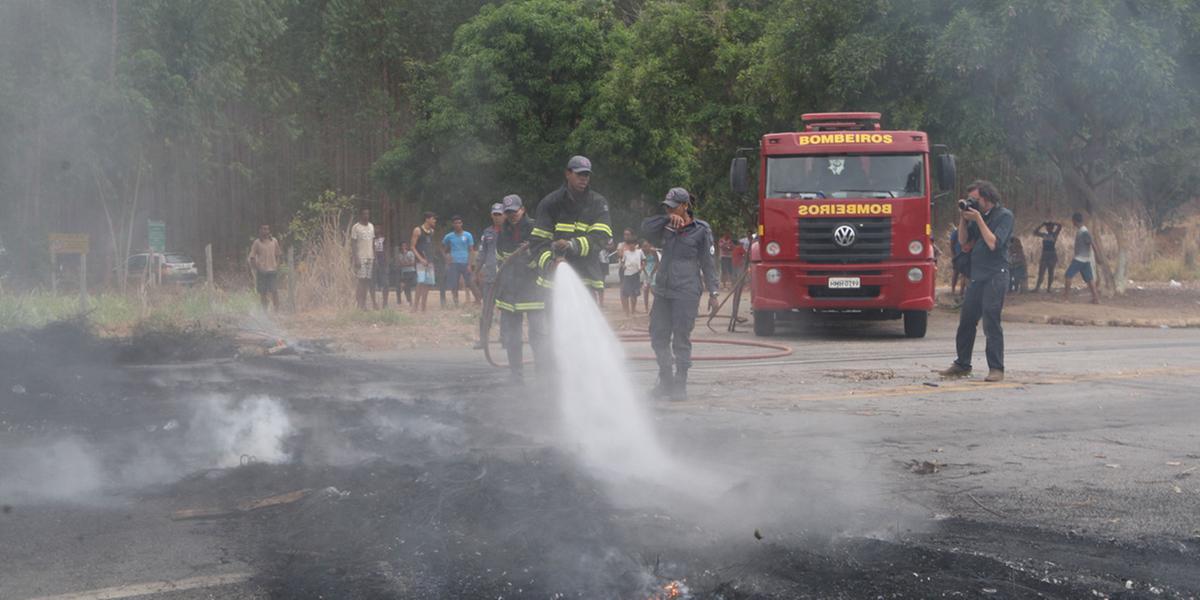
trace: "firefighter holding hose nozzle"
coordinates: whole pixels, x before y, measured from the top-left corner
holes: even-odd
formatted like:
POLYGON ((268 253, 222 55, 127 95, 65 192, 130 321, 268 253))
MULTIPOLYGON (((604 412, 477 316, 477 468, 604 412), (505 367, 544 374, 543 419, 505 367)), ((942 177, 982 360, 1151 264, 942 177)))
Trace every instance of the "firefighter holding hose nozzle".
POLYGON ((644 219, 642 226, 643 236, 656 246, 662 248, 660 263, 651 286, 655 298, 650 313, 650 334, 659 369, 658 382, 651 394, 676 400, 687 400, 687 371, 691 365, 691 335, 699 309, 699 303, 704 292, 708 293, 708 309, 711 315, 717 309, 718 287, 715 264, 715 247, 711 227, 704 221, 695 219, 693 212, 694 199, 685 188, 670 189, 662 203, 665 213, 644 219))
POLYGON ((496 242, 497 259, 501 262, 497 283, 495 305, 500 311, 500 328, 501 342, 506 350, 512 381, 522 381, 523 361, 522 321, 527 320, 529 341, 539 371, 545 368, 546 355, 545 350, 546 333, 544 292, 538 285, 537 259, 529 250, 534 224, 525 214, 521 198, 515 194, 504 197, 502 203, 505 219, 496 242))
POLYGON ((536 222, 531 234, 534 238, 529 248, 536 258, 539 271, 538 284, 547 288, 551 286, 550 273, 557 261, 565 261, 570 265, 598 299, 599 291, 603 289, 606 269, 599 257, 613 236, 607 200, 591 188, 592 165, 588 157, 574 156, 569 160, 564 173, 565 184, 541 200, 538 206, 536 222))

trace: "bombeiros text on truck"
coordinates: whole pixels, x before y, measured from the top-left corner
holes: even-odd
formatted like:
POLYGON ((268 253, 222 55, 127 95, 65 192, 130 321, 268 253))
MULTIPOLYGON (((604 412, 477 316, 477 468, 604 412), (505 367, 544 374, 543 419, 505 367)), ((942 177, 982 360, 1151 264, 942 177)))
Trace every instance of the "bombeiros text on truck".
MULTIPOLYGON (((932 188, 930 149, 935 147, 938 188, 953 191, 956 172, 955 159, 943 146, 931 146, 926 133, 918 131, 882 131, 879 112, 811 113, 801 116, 805 131, 764 134, 758 148, 759 168, 757 240, 751 252, 749 280, 755 334, 772 335, 778 318, 803 313, 903 320, 905 335, 923 338, 934 302, 935 267, 931 236, 932 188)), ((731 165, 730 180, 735 194, 748 192, 748 158, 738 155, 731 165)))

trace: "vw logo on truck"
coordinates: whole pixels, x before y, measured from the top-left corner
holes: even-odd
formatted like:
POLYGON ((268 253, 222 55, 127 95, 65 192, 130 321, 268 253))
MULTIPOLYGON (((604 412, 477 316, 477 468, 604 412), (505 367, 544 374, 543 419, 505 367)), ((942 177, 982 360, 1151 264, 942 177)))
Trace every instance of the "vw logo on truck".
POLYGON ((848 247, 855 243, 857 233, 854 227, 849 224, 843 224, 835 228, 833 235, 833 240, 839 247, 848 247))

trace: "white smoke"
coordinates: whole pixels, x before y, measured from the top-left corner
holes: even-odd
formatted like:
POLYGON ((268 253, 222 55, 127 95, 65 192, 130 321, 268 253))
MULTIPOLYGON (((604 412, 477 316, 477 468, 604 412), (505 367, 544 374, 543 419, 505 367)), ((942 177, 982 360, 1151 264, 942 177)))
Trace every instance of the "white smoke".
POLYGON ((184 400, 192 409, 189 417, 147 426, 144 433, 102 444, 77 435, 70 435, 51 440, 18 441, 0 448, 0 503, 15 503, 53 501, 95 503, 142 486, 173 482, 198 470, 233 467, 251 462, 280 463, 290 459, 286 444, 294 429, 289 413, 277 399, 261 396, 238 398, 223 396, 201 396, 184 400))

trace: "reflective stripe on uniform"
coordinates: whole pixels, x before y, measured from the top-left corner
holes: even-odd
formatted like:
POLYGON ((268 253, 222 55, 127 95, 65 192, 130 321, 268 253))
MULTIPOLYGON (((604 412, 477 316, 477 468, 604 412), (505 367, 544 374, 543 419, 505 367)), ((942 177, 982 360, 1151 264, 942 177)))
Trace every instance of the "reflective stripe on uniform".
POLYGON ((576 222, 574 225, 574 231, 583 233, 587 231, 589 227, 587 223, 581 222, 576 222))
POLYGON ((590 244, 586 236, 582 236, 575 239, 579 242, 579 252, 581 256, 588 256, 590 248, 590 244))
POLYGON ((545 302, 531 302, 509 303, 498 299, 494 302, 498 308, 507 312, 524 312, 538 310, 545 310, 545 302))
POLYGON ((576 230, 574 224, 568 223, 557 223, 555 226, 555 231, 562 233, 572 233, 576 230))
POLYGON ((603 223, 595 223, 588 228, 588 231, 598 231, 604 233, 610 237, 613 235, 611 227, 607 224, 603 223))
POLYGON ((592 288, 599 289, 603 289, 605 284, 603 280, 596 280, 584 278, 582 280, 585 285, 592 288))
POLYGON ((546 249, 541 255, 538 261, 538 268, 545 268, 546 264, 552 257, 552 251, 546 249))
POLYGON ((539 237, 547 239, 551 239, 553 237, 551 232, 540 228, 535 227, 531 232, 531 236, 539 237))
POLYGON ((552 288, 553 286, 551 281, 540 276, 537 279, 536 284, 544 288, 552 288))

